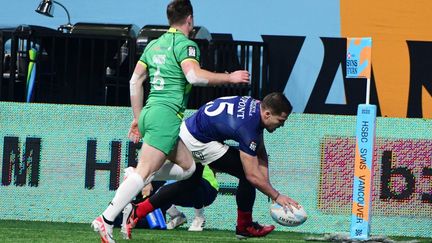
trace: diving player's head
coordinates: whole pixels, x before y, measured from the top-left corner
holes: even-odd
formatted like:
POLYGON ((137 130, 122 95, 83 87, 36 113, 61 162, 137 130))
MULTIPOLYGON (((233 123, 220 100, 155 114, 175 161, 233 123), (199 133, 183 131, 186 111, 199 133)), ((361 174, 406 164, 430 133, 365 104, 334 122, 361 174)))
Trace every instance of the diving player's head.
POLYGON ((261 121, 263 126, 267 131, 271 133, 281 126, 283 126, 288 117, 292 110, 292 106, 284 94, 279 92, 274 92, 269 94, 264 97, 260 104, 261 108, 261 121))
POLYGON ((186 35, 188 35, 192 32, 194 24, 193 17, 193 8, 191 3, 190 0, 172 0, 167 7, 167 16, 169 23, 170 26, 187 32, 186 35))

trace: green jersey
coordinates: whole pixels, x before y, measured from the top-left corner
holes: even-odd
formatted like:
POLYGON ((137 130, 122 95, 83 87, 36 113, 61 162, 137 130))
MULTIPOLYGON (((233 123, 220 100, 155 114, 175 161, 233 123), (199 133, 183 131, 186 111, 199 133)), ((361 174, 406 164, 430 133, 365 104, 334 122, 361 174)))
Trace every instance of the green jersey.
POLYGON ((140 59, 145 65, 149 73, 151 87, 149 96, 147 100, 146 106, 161 105, 169 106, 171 108, 181 116, 186 108, 187 103, 191 89, 191 85, 187 81, 181 67, 181 63, 186 60, 194 60, 199 63, 200 52, 196 43, 190 40, 181 32, 171 27, 168 31, 159 38, 150 42, 145 49, 140 59))
POLYGON ((208 165, 205 165, 204 168, 202 177, 210 183, 210 185, 218 191, 219 189, 219 184, 217 180, 216 179, 214 172, 210 169, 208 165))

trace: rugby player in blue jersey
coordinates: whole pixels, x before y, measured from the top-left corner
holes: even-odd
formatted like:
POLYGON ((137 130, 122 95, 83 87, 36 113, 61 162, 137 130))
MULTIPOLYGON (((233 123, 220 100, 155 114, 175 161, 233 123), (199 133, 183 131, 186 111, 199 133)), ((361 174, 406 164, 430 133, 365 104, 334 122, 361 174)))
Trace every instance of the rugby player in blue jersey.
MULTIPOLYGON (((196 162, 208 165, 217 171, 227 173, 238 178, 239 182, 236 195, 238 217, 237 218, 236 234, 237 238, 258 237, 265 236, 276 228, 272 225, 261 225, 252 221, 252 212, 257 189, 290 211, 294 207, 299 208, 298 203, 290 197, 282 194, 270 184, 268 169, 268 158, 264 143, 264 129, 271 133, 284 124, 292 110, 292 106, 284 94, 277 92, 268 94, 260 101, 248 96, 240 96, 222 97, 210 102, 203 106, 181 124, 180 135, 181 139, 192 153, 196 162), (227 139, 238 142, 238 147, 229 146, 224 143, 227 139)), ((145 203, 140 203, 140 209, 132 212, 128 220, 133 225, 139 219, 161 205, 152 205, 148 199, 145 203), (141 212, 138 216, 137 211, 141 212)), ((175 196, 183 190, 187 191, 191 188, 177 187, 161 196, 167 199, 171 196, 175 196)), ((153 196, 157 197, 158 193, 153 196)))

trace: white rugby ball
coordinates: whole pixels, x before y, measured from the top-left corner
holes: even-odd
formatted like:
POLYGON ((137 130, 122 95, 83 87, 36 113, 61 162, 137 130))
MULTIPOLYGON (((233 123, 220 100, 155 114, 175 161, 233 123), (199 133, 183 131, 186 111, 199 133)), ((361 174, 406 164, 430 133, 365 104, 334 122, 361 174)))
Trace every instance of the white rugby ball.
POLYGON ((292 212, 288 209, 285 211, 283 207, 277 203, 272 203, 270 207, 270 214, 274 221, 284 226, 297 226, 302 224, 306 221, 307 217, 307 215, 303 207, 301 206, 300 205, 300 209, 293 207, 293 212, 292 212))

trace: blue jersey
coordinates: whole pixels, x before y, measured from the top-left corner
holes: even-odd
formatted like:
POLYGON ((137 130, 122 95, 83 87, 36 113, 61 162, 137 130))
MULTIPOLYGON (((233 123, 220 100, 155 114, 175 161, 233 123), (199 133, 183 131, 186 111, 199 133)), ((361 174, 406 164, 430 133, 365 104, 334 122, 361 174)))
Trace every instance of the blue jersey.
POLYGON ((261 124, 260 109, 260 101, 248 96, 232 96, 230 97, 222 97, 208 103, 202 107, 190 117, 186 119, 185 123, 190 133, 198 140, 204 143, 213 141, 217 141, 222 143, 226 140, 233 140, 239 143, 239 149, 244 152, 253 156, 257 156, 256 151, 259 145, 263 131, 261 124))

